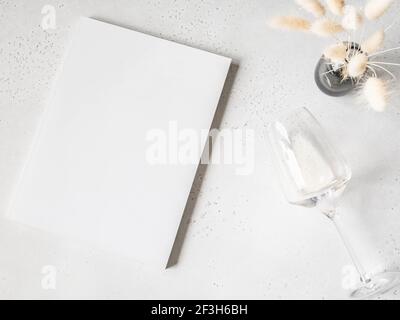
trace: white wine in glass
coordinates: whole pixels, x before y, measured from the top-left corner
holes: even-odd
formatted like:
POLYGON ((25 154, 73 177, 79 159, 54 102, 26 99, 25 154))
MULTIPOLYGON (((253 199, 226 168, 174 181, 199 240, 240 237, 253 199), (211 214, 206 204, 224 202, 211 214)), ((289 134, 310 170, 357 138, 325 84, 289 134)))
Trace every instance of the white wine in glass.
POLYGON ((268 131, 274 161, 286 199, 292 204, 308 207, 318 207, 334 224, 360 276, 360 286, 350 295, 357 299, 372 298, 385 293, 400 284, 400 272, 386 272, 370 277, 363 268, 349 242, 340 224, 340 220, 334 204, 336 199, 341 195, 351 178, 351 170, 342 156, 333 146, 316 119, 305 107, 282 116, 270 124, 268 131))

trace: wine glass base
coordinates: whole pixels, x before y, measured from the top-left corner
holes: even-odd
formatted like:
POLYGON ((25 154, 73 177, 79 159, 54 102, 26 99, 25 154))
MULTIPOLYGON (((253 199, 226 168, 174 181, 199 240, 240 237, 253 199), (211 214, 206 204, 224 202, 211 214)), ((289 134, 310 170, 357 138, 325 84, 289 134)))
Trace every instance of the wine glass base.
POLYGON ((351 294, 351 298, 356 299, 371 299, 379 297, 379 296, 388 292, 393 289, 400 284, 400 272, 386 272, 384 273, 378 274, 372 277, 370 281, 357 289, 351 294))

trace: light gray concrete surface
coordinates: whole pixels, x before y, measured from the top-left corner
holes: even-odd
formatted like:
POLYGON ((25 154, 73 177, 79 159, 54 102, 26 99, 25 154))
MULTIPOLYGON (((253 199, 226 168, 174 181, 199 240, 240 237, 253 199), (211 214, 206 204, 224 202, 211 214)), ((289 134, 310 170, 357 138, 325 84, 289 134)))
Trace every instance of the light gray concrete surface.
MULTIPOLYGON (((86 0, 55 1, 49 0, 0 0, 0 211, 4 214, 11 192, 24 162, 63 53, 69 31, 80 15, 95 17, 161 37, 231 57, 238 66, 220 128, 252 128, 257 132, 254 175, 238 176, 232 166, 210 165, 193 194, 198 197, 178 264, 169 270, 157 270, 106 252, 3 220, 0 224, 0 298, 132 298, 155 299, 195 298, 220 299, 240 298, 267 299, 345 299, 351 263, 331 223, 316 211, 291 206, 285 202, 274 177, 268 149, 265 144, 265 125, 272 116, 282 110, 305 106, 315 114, 347 158, 353 170, 354 177, 340 203, 343 218, 355 247, 368 272, 400 268, 400 140, 400 105, 395 91, 389 110, 382 114, 375 113, 353 97, 331 98, 319 92, 313 81, 314 67, 327 41, 304 34, 284 33, 268 29, 266 20, 274 14, 297 13, 306 14, 294 6, 292 1, 244 0, 86 0), (41 27, 42 7, 51 4, 56 10, 56 29, 44 31, 41 27), (50 272, 56 270, 56 289, 47 291, 43 284, 50 272)), ((399 46, 399 22, 387 35, 386 47, 399 46)), ((390 25, 400 8, 397 0, 392 10, 378 25, 390 25)), ((400 61, 400 51, 387 56, 388 61, 400 61)))

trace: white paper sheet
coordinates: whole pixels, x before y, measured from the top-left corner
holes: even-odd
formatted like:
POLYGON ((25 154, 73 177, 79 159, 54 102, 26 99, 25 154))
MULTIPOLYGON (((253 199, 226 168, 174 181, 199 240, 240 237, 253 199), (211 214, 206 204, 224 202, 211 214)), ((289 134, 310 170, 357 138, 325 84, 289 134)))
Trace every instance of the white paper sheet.
POLYGON ((151 166, 146 159, 146 152, 150 143, 145 137, 151 129, 167 130, 171 120, 177 122, 178 128, 209 129, 217 106, 230 63, 230 59, 88 18, 81 18, 74 34, 61 73, 49 104, 32 153, 23 173, 7 217, 13 220, 60 235, 76 237, 99 245, 103 248, 161 267, 165 267, 198 165, 171 165, 151 166))

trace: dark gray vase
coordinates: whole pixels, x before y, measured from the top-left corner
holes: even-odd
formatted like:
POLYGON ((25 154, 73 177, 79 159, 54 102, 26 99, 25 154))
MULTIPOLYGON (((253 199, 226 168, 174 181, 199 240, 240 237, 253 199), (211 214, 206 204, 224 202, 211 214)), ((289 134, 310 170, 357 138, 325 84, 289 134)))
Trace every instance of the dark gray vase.
MULTIPOLYGON (((350 78, 343 80, 341 75, 340 70, 335 71, 332 66, 326 58, 322 56, 317 65, 315 69, 315 81, 319 89, 324 93, 330 96, 338 97, 346 95, 352 91, 355 87, 355 83, 350 78)), ((349 50, 355 51, 359 51, 360 47, 357 43, 353 43, 349 46, 349 50)), ((347 42, 343 43, 347 46, 347 42)))

